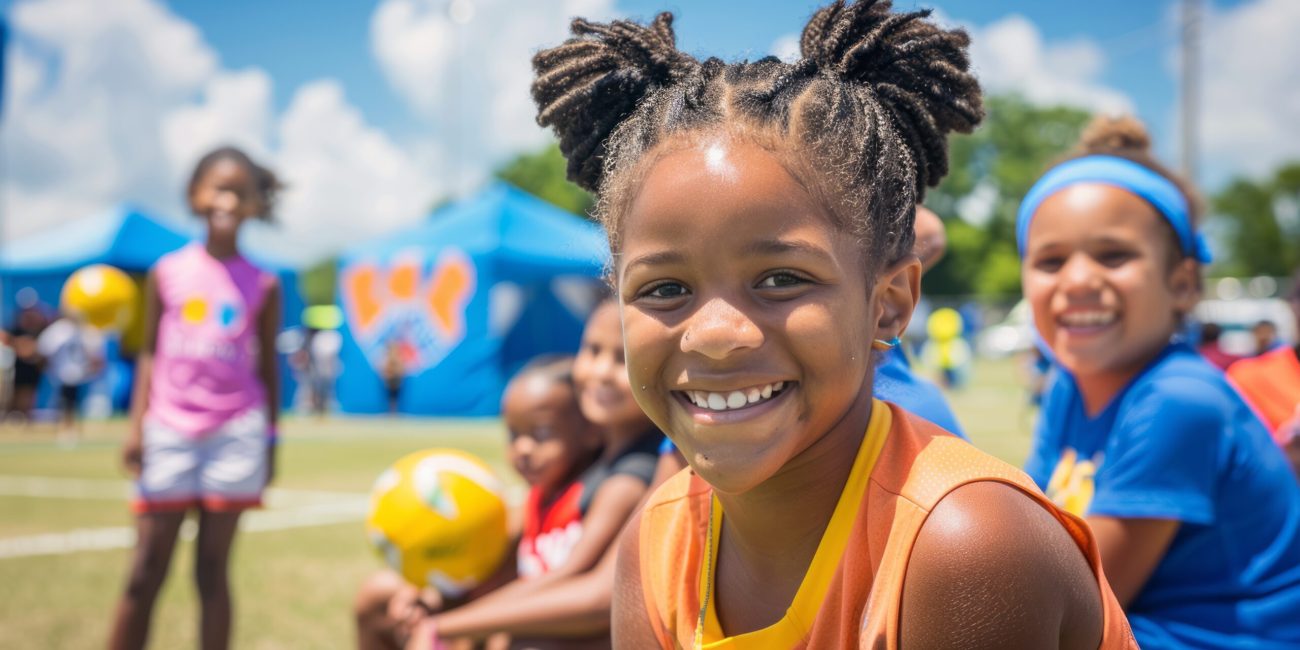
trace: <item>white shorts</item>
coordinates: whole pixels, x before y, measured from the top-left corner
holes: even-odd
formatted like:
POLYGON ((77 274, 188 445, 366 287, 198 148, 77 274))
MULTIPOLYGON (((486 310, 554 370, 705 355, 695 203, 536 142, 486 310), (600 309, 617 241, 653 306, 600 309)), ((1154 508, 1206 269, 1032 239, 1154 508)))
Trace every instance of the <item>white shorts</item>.
POLYGON ((268 426, 265 411, 255 408, 235 417, 216 430, 195 438, 147 417, 143 424, 143 449, 142 470, 135 487, 136 495, 131 508, 137 513, 184 511, 196 507, 211 511, 236 511, 259 506, 267 478, 268 426))

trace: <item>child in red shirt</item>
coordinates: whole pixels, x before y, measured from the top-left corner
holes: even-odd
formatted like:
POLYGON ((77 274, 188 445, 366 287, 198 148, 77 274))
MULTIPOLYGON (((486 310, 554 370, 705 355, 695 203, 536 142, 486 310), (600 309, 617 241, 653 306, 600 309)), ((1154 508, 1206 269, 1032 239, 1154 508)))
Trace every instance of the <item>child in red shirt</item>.
MULTIPOLYGON (((516 563, 508 563, 487 583, 469 594, 467 601, 499 587, 506 591, 519 582, 534 580, 564 564, 583 532, 585 475, 601 451, 600 433, 581 413, 573 384, 571 357, 555 355, 536 359, 518 372, 506 388, 502 403, 503 418, 509 432, 507 455, 515 469, 530 485, 523 516, 523 530, 517 545, 516 563)), ((441 595, 406 584, 395 572, 385 570, 370 577, 359 591, 355 607, 359 649, 403 648, 412 626, 429 608, 440 609, 444 604, 441 595)))

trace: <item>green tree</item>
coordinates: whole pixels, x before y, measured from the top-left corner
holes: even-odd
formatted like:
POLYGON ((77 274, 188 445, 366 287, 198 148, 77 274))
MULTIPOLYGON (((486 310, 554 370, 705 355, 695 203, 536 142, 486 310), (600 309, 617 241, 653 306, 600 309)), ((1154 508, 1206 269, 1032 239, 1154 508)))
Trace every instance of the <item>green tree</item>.
POLYGON ((945 219, 949 243, 947 255, 925 278, 925 292, 937 295, 979 295, 993 298, 1020 294, 1019 260, 1015 242, 1015 217, 1020 201, 1051 162, 1073 147, 1090 113, 1074 107, 1037 107, 1017 96, 991 96, 986 98, 986 119, 973 134, 953 136, 950 141, 950 172, 941 185, 928 193, 925 204, 945 219), (986 220, 978 227, 958 217, 963 201, 977 194, 987 210, 986 220))
POLYGON ((305 304, 309 306, 314 305, 334 304, 338 270, 338 257, 329 257, 306 268, 300 274, 298 280, 299 287, 305 304))
POLYGON ((1288 276, 1300 265, 1300 160, 1280 167, 1271 178, 1258 182, 1240 178, 1233 181, 1212 200, 1215 215, 1211 222, 1223 229, 1228 250, 1219 252, 1215 270, 1228 275, 1259 275, 1288 276))
POLYGON ((520 154, 496 171, 496 177, 572 213, 589 218, 594 202, 591 195, 566 179, 566 162, 557 145, 553 143, 537 151, 520 154))

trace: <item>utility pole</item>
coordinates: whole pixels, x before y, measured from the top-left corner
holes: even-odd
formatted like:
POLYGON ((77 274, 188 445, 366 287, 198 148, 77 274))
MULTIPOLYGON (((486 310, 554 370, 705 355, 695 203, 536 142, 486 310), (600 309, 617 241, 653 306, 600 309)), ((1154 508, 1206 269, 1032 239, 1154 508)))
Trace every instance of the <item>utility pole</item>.
POLYGON ((1180 154, 1182 175, 1195 185, 1197 179, 1198 165, 1198 138, 1200 79, 1200 70, 1201 6, 1202 0, 1183 0, 1181 6, 1181 85, 1180 90, 1181 140, 1181 149, 1180 154))

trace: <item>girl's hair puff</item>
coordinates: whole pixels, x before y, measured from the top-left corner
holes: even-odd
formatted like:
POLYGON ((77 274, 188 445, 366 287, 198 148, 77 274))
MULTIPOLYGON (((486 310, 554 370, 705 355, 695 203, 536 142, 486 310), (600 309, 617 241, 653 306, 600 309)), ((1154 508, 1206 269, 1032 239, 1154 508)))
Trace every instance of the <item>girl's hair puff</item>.
POLYGON ((776 153, 791 173, 822 201, 833 219, 864 242, 871 271, 911 253, 915 203, 948 172, 946 134, 971 131, 984 116, 979 86, 970 69, 967 34, 961 30, 945 30, 926 20, 930 11, 892 13, 890 0, 837 1, 815 13, 802 33, 800 61, 786 64, 773 57, 729 64, 714 58, 701 62, 676 49, 670 13, 659 14, 649 26, 623 20, 601 25, 579 19, 572 22, 573 37, 561 45, 541 52, 532 60, 537 75, 531 92, 539 107, 538 123, 554 129, 568 162, 569 179, 597 194, 596 212, 618 252, 619 219, 635 189, 638 169, 659 144, 676 135, 737 134, 776 153))
POLYGON ((272 218, 279 191, 283 188, 283 184, 272 170, 256 163, 242 150, 232 146, 222 146, 207 153, 197 162, 187 185, 187 196, 192 195, 203 176, 216 162, 223 160, 231 160, 245 168, 252 178, 262 207, 259 217, 270 222, 272 218))
POLYGON ((1152 140, 1147 129, 1143 123, 1131 115, 1099 115, 1094 117, 1081 133, 1078 143, 1064 160, 1070 160, 1095 155, 1107 155, 1122 158, 1147 168, 1174 184, 1183 195, 1188 204, 1190 222, 1193 227, 1197 226, 1203 211, 1201 198, 1189 181, 1162 164, 1152 153, 1152 140))

